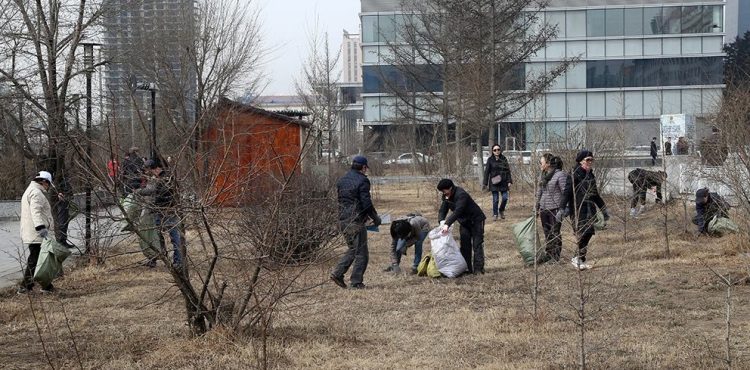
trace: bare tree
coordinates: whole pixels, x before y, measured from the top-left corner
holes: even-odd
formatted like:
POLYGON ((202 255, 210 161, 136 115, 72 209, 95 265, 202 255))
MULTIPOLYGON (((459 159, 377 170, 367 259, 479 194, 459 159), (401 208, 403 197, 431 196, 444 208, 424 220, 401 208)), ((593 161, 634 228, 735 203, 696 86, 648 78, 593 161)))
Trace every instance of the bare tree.
POLYGON ((571 61, 566 59, 550 71, 537 75, 526 74, 524 67, 529 58, 557 35, 555 26, 544 23, 541 11, 546 5, 545 1, 527 0, 509 1, 491 0, 475 0, 464 2, 445 0, 431 0, 420 2, 403 2, 402 7, 406 14, 394 20, 398 33, 394 40, 388 40, 389 52, 383 59, 398 69, 400 76, 382 75, 383 83, 398 100, 393 105, 398 117, 412 123, 432 123, 441 125, 444 145, 448 143, 448 125, 456 122, 456 141, 464 133, 477 143, 478 161, 482 161, 480 146, 483 133, 489 132, 491 142, 495 140, 496 126, 522 109, 549 87, 556 78, 566 71, 571 61))
POLYGON ((334 132, 338 129, 339 118, 344 106, 338 102, 340 74, 339 67, 340 55, 339 51, 332 53, 330 48, 328 34, 320 31, 317 22, 308 33, 308 56, 302 67, 302 75, 300 80, 295 82, 297 94, 302 98, 305 107, 310 115, 310 119, 316 131, 316 138, 318 147, 315 152, 315 158, 320 158, 323 150, 327 150, 328 154, 326 161, 330 174, 332 161, 336 159, 333 154, 337 146, 335 142, 334 132))

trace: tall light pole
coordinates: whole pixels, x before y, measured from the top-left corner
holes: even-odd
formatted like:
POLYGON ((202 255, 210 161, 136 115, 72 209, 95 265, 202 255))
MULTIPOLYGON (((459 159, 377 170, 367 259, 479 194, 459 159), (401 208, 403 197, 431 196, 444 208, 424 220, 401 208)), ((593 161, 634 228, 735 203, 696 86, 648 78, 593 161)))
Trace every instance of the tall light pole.
MULTIPOLYGON (((84 54, 83 59, 85 69, 86 81, 86 137, 87 141, 86 148, 86 161, 92 161, 91 154, 91 145, 92 137, 91 133, 92 127, 92 76, 94 69, 94 46, 99 44, 87 42, 82 42, 84 54)), ((85 205, 85 243, 86 253, 89 254, 90 259, 96 259, 98 255, 97 251, 92 250, 91 235, 91 199, 92 187, 91 176, 87 176, 86 182, 85 205)))
POLYGON ((149 146, 150 144, 150 154, 152 159, 157 159, 156 146, 156 106, 155 102, 156 96, 156 92, 157 88, 155 83, 142 83, 137 85, 137 90, 146 90, 150 91, 151 95, 151 117, 150 126, 151 136, 149 146))

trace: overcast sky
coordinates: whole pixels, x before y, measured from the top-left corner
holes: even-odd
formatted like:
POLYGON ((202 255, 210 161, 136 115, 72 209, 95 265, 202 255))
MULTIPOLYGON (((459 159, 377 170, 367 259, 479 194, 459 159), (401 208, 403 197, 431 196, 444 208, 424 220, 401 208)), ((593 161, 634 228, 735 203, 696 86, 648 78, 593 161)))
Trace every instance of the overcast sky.
POLYGON ((263 95, 285 95, 294 94, 294 79, 300 77, 300 70, 307 53, 307 37, 308 31, 314 28, 316 15, 319 21, 319 26, 323 32, 328 32, 330 45, 333 50, 339 50, 344 29, 351 33, 359 33, 359 22, 360 0, 259 0, 263 23, 264 41, 266 45, 274 49, 265 66, 270 82, 263 95))

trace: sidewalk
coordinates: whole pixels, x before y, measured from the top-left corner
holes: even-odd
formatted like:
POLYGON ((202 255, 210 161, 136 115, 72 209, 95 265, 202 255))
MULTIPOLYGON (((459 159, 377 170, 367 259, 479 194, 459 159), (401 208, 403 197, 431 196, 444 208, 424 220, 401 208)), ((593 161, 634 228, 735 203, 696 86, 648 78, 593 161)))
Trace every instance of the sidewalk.
MULTIPOLYGON (((25 266, 28 251, 22 245, 20 237, 19 221, 3 219, 0 223, 0 289, 16 284, 22 277, 22 266, 25 266)), ((120 229, 125 225, 122 221, 113 221, 109 214, 119 215, 119 209, 115 207, 99 210, 92 221, 92 242, 98 242, 102 245, 114 245, 126 239, 131 233, 121 233, 120 229), (98 235, 100 240, 93 240, 98 235)), ((79 248, 73 250, 73 255, 66 262, 75 259, 84 249, 85 219, 84 214, 80 214, 71 221, 69 228, 69 241, 79 248)))

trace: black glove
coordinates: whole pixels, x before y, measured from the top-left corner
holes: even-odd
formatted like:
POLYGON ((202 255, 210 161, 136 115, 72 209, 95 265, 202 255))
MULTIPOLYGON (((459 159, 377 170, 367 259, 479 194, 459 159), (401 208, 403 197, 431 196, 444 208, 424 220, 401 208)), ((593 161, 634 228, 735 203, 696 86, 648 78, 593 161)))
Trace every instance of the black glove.
POLYGON ((610 218, 610 217, 606 208, 602 208, 601 211, 603 215, 605 222, 609 220, 610 218))
POLYGON ((381 225, 382 221, 380 217, 377 214, 372 217, 373 223, 374 226, 378 226, 381 225))

